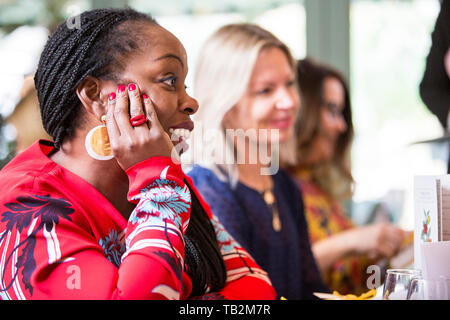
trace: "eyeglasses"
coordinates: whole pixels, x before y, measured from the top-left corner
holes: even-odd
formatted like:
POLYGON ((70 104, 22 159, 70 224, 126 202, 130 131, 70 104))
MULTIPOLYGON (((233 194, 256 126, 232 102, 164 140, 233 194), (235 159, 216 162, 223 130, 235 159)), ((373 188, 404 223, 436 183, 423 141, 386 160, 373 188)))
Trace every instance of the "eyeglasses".
POLYGON ((344 119, 343 110, 345 108, 342 108, 335 103, 331 102, 325 102, 321 105, 326 108, 326 109, 333 118, 340 118, 344 119))

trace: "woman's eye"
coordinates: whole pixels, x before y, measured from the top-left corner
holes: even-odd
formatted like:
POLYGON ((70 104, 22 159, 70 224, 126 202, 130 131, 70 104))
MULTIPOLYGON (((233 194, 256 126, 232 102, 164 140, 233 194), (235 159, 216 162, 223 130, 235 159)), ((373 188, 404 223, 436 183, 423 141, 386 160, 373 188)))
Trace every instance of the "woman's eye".
POLYGON ((269 88, 264 88, 259 90, 258 91, 257 89, 256 94, 261 95, 267 94, 272 90, 269 88))
POLYGON ((294 80, 291 80, 287 82, 286 85, 287 87, 291 87, 294 86, 295 82, 294 80))
POLYGON ((174 76, 170 76, 160 80, 160 82, 164 83, 170 86, 171 87, 175 87, 177 79, 178 78, 174 76))
POLYGON ((325 104, 327 110, 330 115, 334 118, 344 117, 343 116, 343 107, 341 110, 335 103, 331 103, 329 102, 325 104))

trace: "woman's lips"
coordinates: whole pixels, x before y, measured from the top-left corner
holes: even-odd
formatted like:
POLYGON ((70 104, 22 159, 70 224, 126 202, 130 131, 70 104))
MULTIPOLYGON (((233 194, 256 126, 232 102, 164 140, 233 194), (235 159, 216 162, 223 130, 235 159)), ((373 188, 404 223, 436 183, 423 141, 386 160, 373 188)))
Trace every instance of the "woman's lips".
POLYGON ((192 131, 194 128, 194 123, 191 121, 185 121, 180 123, 179 123, 176 125, 170 127, 170 129, 187 129, 188 131, 192 131))
POLYGON ((273 120, 271 121, 271 125, 273 128, 282 129, 288 129, 292 124, 292 118, 290 117, 286 118, 284 118, 273 120))

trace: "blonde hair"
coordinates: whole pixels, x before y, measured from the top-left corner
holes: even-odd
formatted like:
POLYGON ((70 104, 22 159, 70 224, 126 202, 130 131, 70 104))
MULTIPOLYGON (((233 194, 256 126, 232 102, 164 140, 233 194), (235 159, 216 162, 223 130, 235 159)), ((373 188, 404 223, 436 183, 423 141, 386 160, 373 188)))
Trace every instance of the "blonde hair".
MULTIPOLYGON (((208 39, 200 51, 194 77, 194 96, 198 101, 200 107, 193 120, 204 129, 199 132, 194 131, 195 148, 190 148, 200 155, 195 157, 195 162, 211 169, 223 180, 229 179, 232 185, 237 181, 237 170, 235 164, 227 164, 224 159, 234 158, 234 147, 226 138, 223 120, 226 113, 234 107, 246 92, 256 62, 261 51, 267 48, 274 47, 281 49, 285 54, 294 72, 296 68, 296 62, 287 46, 271 33, 257 25, 245 23, 224 25, 208 39), (208 146, 196 137, 196 133, 204 134, 208 132, 216 136, 212 137, 213 145, 208 146), (218 170, 217 163, 223 163, 226 174, 218 170)), ((280 162, 295 163, 295 141, 289 141, 280 146, 280 162)))

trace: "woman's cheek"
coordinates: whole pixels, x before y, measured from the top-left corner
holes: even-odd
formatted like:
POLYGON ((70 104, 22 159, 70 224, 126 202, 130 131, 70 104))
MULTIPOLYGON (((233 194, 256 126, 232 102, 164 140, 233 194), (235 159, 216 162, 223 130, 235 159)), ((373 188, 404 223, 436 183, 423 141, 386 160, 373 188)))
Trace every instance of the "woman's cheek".
POLYGON ((252 112, 249 118, 249 121, 252 120, 255 129, 269 129, 271 128, 272 116, 272 109, 266 105, 264 104, 255 104, 253 108, 252 107, 252 112))
POLYGON ((168 126, 173 125, 170 121, 173 116, 176 109, 176 98, 172 97, 171 96, 157 90, 154 90, 152 95, 150 97, 152 100, 156 114, 160 122, 164 129, 168 129, 168 126))

